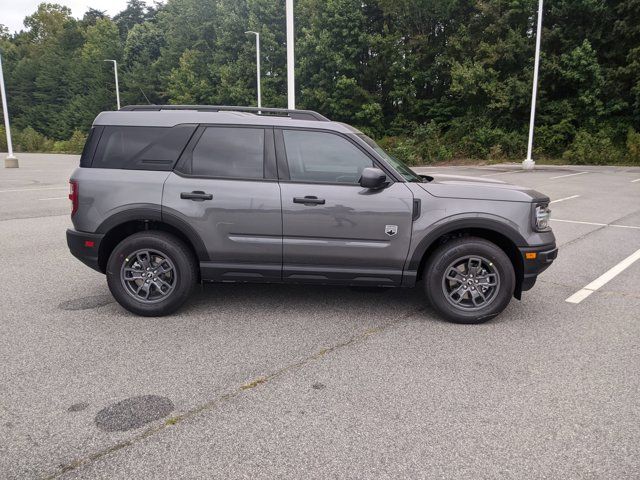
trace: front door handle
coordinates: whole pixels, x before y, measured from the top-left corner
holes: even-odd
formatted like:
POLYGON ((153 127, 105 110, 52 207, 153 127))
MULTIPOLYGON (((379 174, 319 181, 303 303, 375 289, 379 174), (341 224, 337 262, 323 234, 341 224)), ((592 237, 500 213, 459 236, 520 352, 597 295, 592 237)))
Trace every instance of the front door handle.
POLYGON ((181 199, 187 199, 195 201, 213 200, 213 195, 206 193, 202 191, 193 191, 191 192, 183 192, 179 195, 181 199))
POLYGON ((325 204, 325 199, 320 199, 315 196, 306 196, 304 197, 294 197, 293 200, 294 203, 299 203, 307 205, 321 205, 325 204))

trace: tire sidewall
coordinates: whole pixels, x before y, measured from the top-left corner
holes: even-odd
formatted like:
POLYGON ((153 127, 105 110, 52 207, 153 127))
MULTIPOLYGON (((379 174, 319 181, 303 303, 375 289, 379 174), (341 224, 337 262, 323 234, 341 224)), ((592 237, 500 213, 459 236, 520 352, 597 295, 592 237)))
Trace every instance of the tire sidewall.
POLYGON ((108 286, 112 294, 121 306, 134 313, 145 316, 160 316, 172 313, 184 303, 190 295, 196 280, 194 260, 181 241, 171 235, 164 232, 147 231, 134 234, 124 239, 115 247, 108 260, 106 272, 108 286), (127 256, 140 249, 148 249, 157 250, 168 256, 173 263, 176 270, 176 284, 172 293, 158 303, 146 304, 138 301, 127 292, 120 278, 121 267, 127 256))
POLYGON ((437 249, 431 257, 428 267, 425 273, 425 288, 428 299, 435 309, 449 320, 459 323, 482 323, 493 318, 503 311, 509 303, 515 288, 515 273, 509 257, 496 245, 486 240, 475 238, 463 238, 448 242, 437 249), (493 263, 500 277, 500 286, 493 301, 483 309, 475 311, 466 311, 456 308, 446 299, 442 287, 442 282, 446 269, 457 259, 469 255, 477 255, 485 258, 493 263))

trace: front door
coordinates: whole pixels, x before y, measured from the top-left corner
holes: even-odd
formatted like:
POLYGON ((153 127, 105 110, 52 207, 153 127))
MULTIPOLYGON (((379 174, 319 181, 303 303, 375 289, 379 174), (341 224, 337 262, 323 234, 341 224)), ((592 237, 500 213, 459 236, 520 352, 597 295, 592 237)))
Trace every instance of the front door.
POLYGON ((411 191, 402 182, 391 182, 387 188, 375 191, 362 188, 358 183, 363 168, 376 166, 374 160, 363 150, 348 138, 331 132, 287 129, 277 132, 279 162, 285 157, 286 165, 281 174, 281 191, 283 214, 283 280, 361 285, 397 285, 401 283, 403 266, 408 252, 411 237, 413 198, 411 191))
POLYGON ((275 172, 272 130, 259 127, 242 127, 213 126, 200 128, 187 148, 176 171, 166 179, 163 194, 163 215, 175 215, 190 225, 204 242, 209 259, 200 263, 203 279, 226 281, 280 281, 282 264, 282 225, 280 191, 275 172))

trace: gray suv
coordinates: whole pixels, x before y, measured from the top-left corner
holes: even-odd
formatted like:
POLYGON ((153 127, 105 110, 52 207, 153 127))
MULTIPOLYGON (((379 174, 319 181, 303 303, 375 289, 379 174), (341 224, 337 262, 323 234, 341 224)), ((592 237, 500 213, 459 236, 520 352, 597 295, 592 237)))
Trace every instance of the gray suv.
POLYGON ((443 175, 420 176, 387 153, 359 130, 311 111, 207 106, 130 106, 114 112, 102 112, 95 120, 77 168, 70 179, 73 229, 66 231, 70 253, 92 268, 106 274, 108 285, 115 299, 128 311, 147 316, 169 315, 182 305, 198 282, 267 282, 379 287, 411 287, 420 284, 433 308, 446 318, 459 323, 479 323, 497 316, 509 303, 534 285, 538 274, 547 268, 557 255, 554 235, 549 227, 549 198, 530 189, 493 181, 443 175))

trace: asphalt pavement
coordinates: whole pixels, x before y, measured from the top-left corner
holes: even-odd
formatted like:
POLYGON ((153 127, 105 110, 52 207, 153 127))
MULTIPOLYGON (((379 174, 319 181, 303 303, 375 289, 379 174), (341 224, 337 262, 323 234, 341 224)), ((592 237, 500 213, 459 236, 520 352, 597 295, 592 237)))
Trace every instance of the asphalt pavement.
POLYGON ((110 296, 104 277, 76 261, 68 252, 64 231, 70 224, 67 179, 78 161, 78 156, 21 154, 19 170, 0 169, 0 478, 204 478, 363 478, 426 478, 469 479, 494 478, 640 479, 640 261, 633 260, 640 250, 640 168, 608 167, 540 167, 533 172, 522 172, 517 165, 422 168, 417 170, 491 178, 533 187, 551 197, 555 231, 560 247, 559 257, 521 301, 513 300, 503 315, 483 325, 469 326, 444 323, 427 305, 419 288, 358 292, 347 288, 271 285, 207 285, 176 315, 158 319, 137 317, 120 308, 110 296), (586 288, 586 296, 576 304, 566 301, 586 288))

